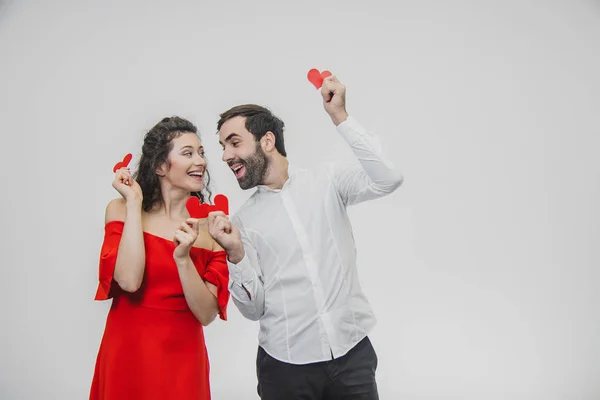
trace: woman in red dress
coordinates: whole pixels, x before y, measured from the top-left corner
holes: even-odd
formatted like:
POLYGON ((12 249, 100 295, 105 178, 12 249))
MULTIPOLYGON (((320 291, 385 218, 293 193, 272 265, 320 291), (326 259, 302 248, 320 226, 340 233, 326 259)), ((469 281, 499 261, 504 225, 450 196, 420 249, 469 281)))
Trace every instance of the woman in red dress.
POLYGON ((119 169, 112 184, 122 197, 108 202, 105 218, 105 233, 99 264, 99 283, 95 300, 113 299, 97 358, 90 396, 90 400, 165 400, 210 399, 209 365, 202 327, 211 323, 217 316, 226 321, 226 309, 229 297, 226 254, 208 234, 206 219, 191 219, 185 205, 190 195, 197 195, 203 203, 210 195, 206 187, 209 181, 203 149, 195 125, 179 117, 163 119, 146 134, 137 171, 133 177, 127 167, 119 169))

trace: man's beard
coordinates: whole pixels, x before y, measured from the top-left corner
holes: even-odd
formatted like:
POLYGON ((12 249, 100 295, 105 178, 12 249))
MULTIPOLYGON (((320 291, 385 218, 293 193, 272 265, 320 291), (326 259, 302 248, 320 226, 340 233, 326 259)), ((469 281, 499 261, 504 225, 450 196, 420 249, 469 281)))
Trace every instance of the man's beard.
POLYGON ((269 165, 269 160, 266 155, 262 150, 258 142, 254 154, 246 159, 242 159, 238 160, 245 166, 245 172, 242 178, 238 179, 238 183, 241 189, 246 190, 262 184, 267 173, 269 165))

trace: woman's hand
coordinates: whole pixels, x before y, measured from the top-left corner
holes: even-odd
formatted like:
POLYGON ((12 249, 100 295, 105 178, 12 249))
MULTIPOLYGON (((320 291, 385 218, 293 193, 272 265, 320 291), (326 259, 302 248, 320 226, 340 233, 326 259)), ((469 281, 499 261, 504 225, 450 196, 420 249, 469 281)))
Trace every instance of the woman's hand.
POLYGON ((198 236, 199 230, 199 219, 191 218, 187 218, 175 232, 173 240, 176 246, 173 256, 177 264, 189 257, 189 253, 198 236))
POLYGON ((121 168, 115 173, 115 177, 112 183, 112 185, 121 195, 127 202, 134 201, 141 201, 143 198, 142 190, 138 183, 134 180, 129 169, 130 168, 121 168))

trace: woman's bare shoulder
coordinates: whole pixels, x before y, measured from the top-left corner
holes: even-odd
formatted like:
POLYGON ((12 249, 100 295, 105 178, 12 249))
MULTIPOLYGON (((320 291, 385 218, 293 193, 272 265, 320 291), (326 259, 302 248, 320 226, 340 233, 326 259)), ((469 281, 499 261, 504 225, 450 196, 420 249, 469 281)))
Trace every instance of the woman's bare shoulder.
POLYGON ((125 199, 121 198, 116 198, 111 200, 108 204, 106 208, 105 215, 105 223, 113 221, 125 221, 126 213, 126 206, 125 199))
POLYGON ((195 244, 196 247, 201 247, 214 252, 223 251, 223 249, 213 238, 208 231, 208 224, 207 220, 200 222, 199 229, 199 233, 198 238, 195 244))

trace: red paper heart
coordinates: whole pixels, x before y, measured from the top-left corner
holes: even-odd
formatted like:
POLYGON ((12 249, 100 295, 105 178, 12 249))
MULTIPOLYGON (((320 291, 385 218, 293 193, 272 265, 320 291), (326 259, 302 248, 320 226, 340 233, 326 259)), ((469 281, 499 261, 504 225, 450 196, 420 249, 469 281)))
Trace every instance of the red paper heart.
POLYGON ((329 71, 325 70, 322 72, 320 72, 316 69, 312 69, 308 72, 307 76, 308 80, 317 88, 315 89, 320 89, 325 78, 332 75, 329 71))
POLYGON ((228 216, 228 200, 226 196, 220 194, 215 196, 215 205, 205 204, 207 203, 201 204, 199 198, 195 196, 191 196, 186 202, 186 207, 189 213, 191 218, 195 218, 199 219, 203 218, 207 218, 209 213, 213 211, 222 211, 228 216))
POLYGON ((132 158, 132 154, 127 154, 123 159, 123 160, 117 163, 113 168, 113 172, 115 172, 121 168, 127 168, 132 158))
POLYGON ((224 212, 227 215, 229 215, 228 204, 228 199, 225 195, 219 194, 217 196, 216 194, 214 201, 216 210, 224 212))
POLYGON ((200 204, 200 200, 199 198, 195 196, 190 196, 186 202, 186 207, 189 213, 191 218, 203 218, 200 216, 204 214, 204 212, 203 208, 204 204, 200 204))

